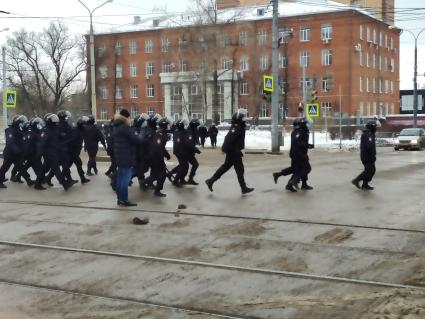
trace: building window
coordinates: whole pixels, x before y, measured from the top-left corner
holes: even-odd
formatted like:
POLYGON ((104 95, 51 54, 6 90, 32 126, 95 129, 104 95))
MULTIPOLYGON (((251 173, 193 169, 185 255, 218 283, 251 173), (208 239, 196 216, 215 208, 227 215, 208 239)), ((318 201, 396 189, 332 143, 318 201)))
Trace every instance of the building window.
POLYGON ((310 28, 306 27, 301 27, 300 30, 300 41, 303 42, 310 41, 310 28))
POLYGON ((392 36, 391 35, 390 42, 390 49, 393 50, 394 48, 394 40, 392 36))
POLYGON ((362 51, 359 51, 359 65, 362 66, 363 66, 363 55, 362 51))
POLYGON ((326 50, 322 50, 322 65, 327 66, 331 65, 332 63, 332 51, 328 49, 324 49, 326 50))
POLYGON ((293 35, 293 31, 294 30, 285 28, 286 29, 279 30, 279 36, 278 34, 279 42, 282 43, 288 43, 289 37, 290 39, 293 35))
POLYGON ((376 93, 376 78, 373 78, 372 85, 373 93, 376 93))
POLYGON ((122 78, 122 66, 121 64, 117 64, 116 67, 116 78, 122 78))
POLYGON ((367 42, 371 42, 370 28, 368 27, 367 26, 366 33, 367 42))
POLYGON ((153 62, 149 61, 147 62, 146 63, 146 75, 148 76, 152 76, 154 72, 154 66, 153 62))
POLYGON ((385 80, 385 93, 388 94, 389 92, 389 80, 385 80))
POLYGON ((279 80, 279 86, 280 92, 283 96, 286 92, 286 89, 288 84, 287 82, 283 80, 279 80))
POLYGON ((388 60, 386 56, 384 59, 384 65, 385 69, 383 70, 388 71, 389 69, 388 60))
POLYGON ((148 115, 152 115, 155 114, 155 111, 153 107, 152 106, 148 106, 147 109, 147 113, 148 115))
POLYGON ((243 71, 247 71, 249 68, 249 58, 246 56, 242 56, 240 59, 240 70, 243 71))
POLYGON ((98 68, 100 76, 102 79, 107 78, 108 69, 107 66, 101 65, 103 66, 101 66, 98 68))
POLYGON ((312 87, 313 85, 313 79, 311 78, 307 78, 307 76, 303 82, 303 78, 301 78, 299 84, 300 82, 300 88, 302 91, 304 84, 305 86, 305 88, 308 89, 312 87))
POLYGON ((366 67, 370 67, 370 57, 368 51, 366 54, 366 67))
POLYGON ((286 68, 287 66, 287 56, 285 56, 280 53, 279 54, 278 60, 279 64, 279 68, 286 68))
POLYGON ((309 52, 307 51, 304 51, 300 52, 300 66, 303 67, 308 67, 309 63, 309 52))
POLYGON ((105 44, 104 44, 100 46, 99 45, 98 52, 98 57, 102 57, 106 55, 107 49, 105 44))
POLYGON ((145 53, 152 53, 153 51, 153 41, 151 39, 147 39, 146 41, 145 39, 145 53))
POLYGON ((136 107, 132 107, 130 113, 132 119, 133 117, 133 119, 138 115, 140 114, 138 108, 136 107))
POLYGON ((163 73, 169 73, 171 72, 171 68, 172 64, 169 62, 165 62, 167 63, 163 63, 163 67, 162 69, 163 73))
POLYGON ((266 118, 264 117, 269 117, 269 112, 268 112, 269 110, 268 105, 265 103, 264 102, 261 106, 260 115, 260 117, 266 118))
POLYGON ((359 104, 359 116, 362 117, 364 116, 364 102, 361 101, 359 104))
POLYGON ((366 77, 366 92, 370 92, 369 83, 369 77, 366 77))
POLYGON ((372 65, 373 69, 376 69, 376 56, 377 55, 373 54, 372 61, 372 65))
POLYGON ((123 91, 121 87, 121 86, 118 85, 117 84, 115 93, 116 99, 122 99, 123 97, 123 91))
POLYGON ((121 55, 122 47, 121 43, 120 42, 116 42, 115 47, 115 54, 117 55, 121 55))
POLYGON ((267 30, 260 30, 258 33, 258 45, 260 45, 261 46, 266 44, 267 42, 267 30))
POLYGON ((192 86, 191 84, 191 92, 190 90, 191 95, 195 95, 194 96, 198 95, 198 86, 197 84, 193 84, 192 86))
POLYGON ((137 49, 136 42, 135 40, 130 40, 129 43, 129 54, 131 55, 135 55, 137 53, 137 49))
POLYGON ((391 62, 390 67, 391 72, 394 72, 395 65, 394 67, 395 64, 395 62, 394 58, 391 58, 391 62))
POLYGON ((137 65, 135 64, 130 64, 130 77, 137 77, 137 65))
POLYGON ((108 113, 107 109, 103 108, 101 108, 100 111, 100 119, 104 121, 108 120, 108 113))
POLYGON ((180 72, 187 72, 188 70, 188 65, 187 61, 183 60, 181 60, 180 63, 180 72))
POLYGON ((332 25, 330 24, 325 24, 321 26, 321 39, 324 40, 328 40, 332 39, 332 25))
POLYGON ((230 41, 229 37, 227 33, 221 33, 218 37, 218 46, 224 48, 228 46, 229 46, 230 41))
POLYGON ((363 80, 361 76, 359 79, 359 92, 363 92, 363 80))
POLYGON ((379 70, 382 70, 382 57, 383 56, 379 55, 379 70))
POLYGON ((373 103, 372 115, 376 115, 377 113, 376 108, 377 110, 377 104, 378 103, 374 102, 373 103))
POLYGON ((240 95, 248 95, 248 81, 246 80, 242 80, 240 83, 240 95))
POLYGON ((379 46, 382 47, 383 41, 383 35, 381 30, 379 33, 378 41, 379 39, 379 46))
POLYGON ((392 80, 390 83, 390 91, 392 95, 394 92, 394 83, 392 80))
POLYGON ((161 40, 161 51, 164 52, 168 52, 170 48, 170 43, 168 37, 163 37, 161 40))
POLYGON ((331 83, 332 79, 330 76, 324 76, 322 79, 321 85, 321 89, 323 92, 327 92, 330 91, 331 87, 331 83))
POLYGON ((377 33, 375 29, 373 31, 373 43, 376 44, 377 44, 377 33))
POLYGON ((232 67, 232 60, 228 57, 222 57, 222 68, 225 70, 230 70, 232 67))
POLYGON ((359 28, 359 36, 360 40, 364 40, 364 34, 363 25, 360 25, 359 28))
POLYGON ((267 70, 269 66, 268 59, 268 55, 262 55, 260 58, 260 70, 267 70))
POLYGON ((147 97, 154 97, 155 92, 154 87, 154 85, 152 84, 147 84, 147 94, 146 92, 147 97))
POLYGON ((328 115, 328 113, 329 115, 332 109, 332 103, 330 102, 323 102, 321 103, 321 107, 324 111, 324 114, 328 115))
POLYGON ((385 48, 388 48, 388 35, 385 35, 385 48))
POLYGON ((379 85, 378 89, 379 87, 379 93, 382 93, 382 79, 379 79, 378 85, 379 85))
POLYGON ((246 31, 240 31, 239 34, 239 45, 242 46, 247 46, 248 44, 248 32, 246 31))
POLYGON ((100 95, 101 99, 107 99, 108 97, 108 91, 106 87, 101 87, 100 90, 100 95))
POLYGON ((136 85, 131 85, 130 88, 130 98, 138 98, 138 86, 136 85))

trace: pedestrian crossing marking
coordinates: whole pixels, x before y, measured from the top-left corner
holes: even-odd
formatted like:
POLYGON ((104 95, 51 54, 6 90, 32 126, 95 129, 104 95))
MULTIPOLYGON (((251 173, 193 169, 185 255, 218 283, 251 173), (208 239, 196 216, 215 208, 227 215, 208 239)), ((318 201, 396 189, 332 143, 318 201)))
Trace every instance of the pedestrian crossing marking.
POLYGON ((317 103, 313 103, 309 104, 306 104, 307 110, 307 116, 310 117, 319 117, 319 104, 317 103))
POLYGON ((5 103, 7 108, 15 108, 16 106, 16 91, 7 90, 6 92, 5 90, 5 94, 4 98, 6 103, 5 103))
POLYGON ((273 76, 264 75, 263 78, 263 91, 271 92, 275 91, 274 90, 273 76))

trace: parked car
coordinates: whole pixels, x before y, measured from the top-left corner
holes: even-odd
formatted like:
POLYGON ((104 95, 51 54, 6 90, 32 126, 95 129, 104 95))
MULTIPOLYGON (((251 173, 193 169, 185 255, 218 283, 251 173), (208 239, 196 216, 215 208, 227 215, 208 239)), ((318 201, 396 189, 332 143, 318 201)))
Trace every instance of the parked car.
POLYGON ((410 150, 415 149, 419 150, 425 146, 425 130, 422 128, 407 128, 402 130, 394 142, 394 149, 397 150, 401 149, 410 150))

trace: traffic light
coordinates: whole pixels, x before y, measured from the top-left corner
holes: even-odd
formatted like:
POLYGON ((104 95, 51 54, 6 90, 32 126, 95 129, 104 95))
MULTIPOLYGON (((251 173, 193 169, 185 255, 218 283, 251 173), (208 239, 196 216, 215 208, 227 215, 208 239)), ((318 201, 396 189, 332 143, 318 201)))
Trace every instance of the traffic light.
POLYGON ((310 98, 311 103, 315 103, 317 100, 317 92, 318 91, 315 90, 311 91, 310 98))

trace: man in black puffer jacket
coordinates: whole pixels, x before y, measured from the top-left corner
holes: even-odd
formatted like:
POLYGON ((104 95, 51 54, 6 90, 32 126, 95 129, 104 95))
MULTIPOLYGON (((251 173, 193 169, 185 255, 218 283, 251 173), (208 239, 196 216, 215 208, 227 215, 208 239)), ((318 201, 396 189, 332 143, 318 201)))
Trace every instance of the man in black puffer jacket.
POLYGON ((244 167, 242 159, 243 155, 241 151, 245 146, 245 134, 246 126, 245 122, 246 114, 246 110, 241 109, 232 115, 232 124, 229 131, 226 136, 221 150, 226 154, 225 162, 218 169, 211 178, 205 181, 210 191, 213 191, 212 187, 214 182, 218 179, 233 166, 236 172, 239 183, 243 194, 251 192, 255 189, 247 187, 244 178, 244 167))
POLYGON ((143 142, 143 138, 134 131, 130 126, 130 114, 125 108, 119 112, 121 113, 115 115, 113 123, 113 142, 114 154, 117 166, 116 188, 117 198, 117 204, 120 206, 135 206, 138 204, 132 203, 128 200, 128 185, 132 176, 133 168, 136 164, 136 154, 137 146, 143 142))

